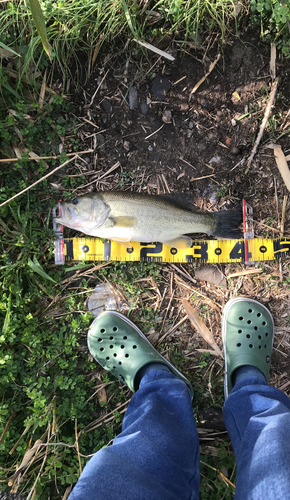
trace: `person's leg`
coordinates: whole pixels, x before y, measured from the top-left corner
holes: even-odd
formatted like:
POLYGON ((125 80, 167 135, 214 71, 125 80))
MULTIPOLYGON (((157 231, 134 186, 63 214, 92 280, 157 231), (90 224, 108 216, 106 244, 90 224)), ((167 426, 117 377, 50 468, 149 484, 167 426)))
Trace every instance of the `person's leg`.
POLYGON ((237 463, 237 478, 235 500, 290 500, 290 399, 280 391, 267 385, 273 336, 273 329, 272 318, 267 309, 253 301, 241 301, 235 300, 230 302, 223 318, 223 339, 227 369, 225 385, 225 396, 229 388, 230 395, 226 398, 223 410, 225 423, 231 439, 237 463))
MULTIPOLYGON (((111 345, 115 344, 112 353, 115 367, 119 359, 125 362, 128 352, 136 369, 129 373, 132 366, 118 374, 125 378, 136 392, 130 402, 124 418, 121 434, 115 438, 112 445, 97 452, 87 464, 68 500, 92 499, 113 500, 159 500, 163 499, 174 500, 197 500, 199 489, 199 443, 191 403, 191 392, 188 384, 178 376, 178 372, 172 373, 172 366, 160 355, 156 356, 151 345, 143 345, 139 331, 130 321, 119 315, 114 317, 110 328, 117 328, 111 336, 108 328, 99 322, 89 337, 89 346, 92 353, 97 360, 99 346, 103 344, 106 355, 109 351, 111 345), (108 346, 98 339, 103 339, 106 332, 99 333, 101 329, 108 331, 110 342, 108 346), (143 366, 139 366, 132 358, 139 355, 143 360, 143 366), (135 385, 139 374, 144 375, 141 379, 139 389, 135 385), (124 340, 136 346, 132 352, 124 340), (153 364, 146 368, 153 359, 155 361, 156 371, 153 364), (120 350, 125 351, 119 358, 120 350), (92 336, 97 339, 95 345, 92 336), (143 355, 146 349, 148 356, 143 355)), ((109 320, 107 314, 102 320, 109 320)))

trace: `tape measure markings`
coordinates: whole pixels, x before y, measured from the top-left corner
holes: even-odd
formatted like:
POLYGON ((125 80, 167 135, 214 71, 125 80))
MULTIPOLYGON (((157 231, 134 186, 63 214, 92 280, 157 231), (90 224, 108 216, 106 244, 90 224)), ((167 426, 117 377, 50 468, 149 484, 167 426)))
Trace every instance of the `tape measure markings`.
POLYGON ((284 238, 271 239, 261 238, 242 240, 194 240, 191 249, 178 249, 159 243, 146 243, 132 242, 132 248, 127 248, 111 240, 103 241, 97 238, 80 238, 60 239, 56 241, 56 263, 60 264, 69 261, 77 261, 81 260, 92 261, 104 261, 108 260, 119 261, 133 261, 190 263, 194 262, 205 263, 218 263, 237 262, 241 263, 246 261, 249 262, 273 260, 290 254, 290 239, 284 238))

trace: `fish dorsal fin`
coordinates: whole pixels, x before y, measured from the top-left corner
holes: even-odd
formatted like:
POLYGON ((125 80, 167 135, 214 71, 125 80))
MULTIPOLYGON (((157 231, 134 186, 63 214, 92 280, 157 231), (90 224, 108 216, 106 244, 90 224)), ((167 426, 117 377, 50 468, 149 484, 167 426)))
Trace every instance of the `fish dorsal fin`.
POLYGON ((116 226, 124 228, 130 228, 134 227, 137 223, 138 222, 137 218, 129 216, 116 216, 118 217, 113 217, 113 218, 115 225, 116 226))
POLYGON ((176 207, 185 210, 190 210, 188 211, 196 210, 196 206, 193 201, 190 195, 189 195, 181 193, 177 194, 168 194, 156 195, 166 200, 176 207))

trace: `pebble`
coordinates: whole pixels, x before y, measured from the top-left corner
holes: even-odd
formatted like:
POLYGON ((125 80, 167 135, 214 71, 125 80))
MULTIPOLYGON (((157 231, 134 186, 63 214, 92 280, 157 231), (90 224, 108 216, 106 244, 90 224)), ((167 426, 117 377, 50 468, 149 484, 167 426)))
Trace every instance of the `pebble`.
POLYGON ((136 86, 132 86, 129 91, 129 97, 128 95, 129 101, 129 106, 132 111, 138 107, 138 95, 137 88, 136 86))
POLYGON ((111 103, 108 99, 104 98, 100 105, 103 111, 107 112, 105 113, 110 113, 110 115, 113 111, 113 108, 111 103))
POLYGON ((234 128, 237 124, 236 120, 235 119, 231 119, 231 123, 234 128))
POLYGON ((194 125, 193 121, 189 121, 188 126, 188 128, 192 130, 194 126, 194 125))
POLYGON ((193 130, 188 129, 187 132, 187 138, 190 138, 193 134, 193 130))
POLYGON ((208 108, 208 103, 205 101, 201 101, 201 106, 206 109, 208 108))
POLYGON ((124 146, 125 151, 129 152, 130 150, 130 142, 125 140, 123 143, 123 148, 124 146))
POLYGON ((162 120, 163 122, 168 124, 172 122, 172 114, 170 110, 164 110, 162 117, 162 120))
POLYGON ((104 136, 102 134, 98 134, 97 137, 97 142, 98 146, 100 149, 104 148, 104 144, 105 140, 104 136))
POLYGON ((148 151, 152 152, 153 150, 153 148, 150 144, 148 147, 148 151))
POLYGON ((147 114, 149 110, 149 106, 146 102, 142 102, 140 106, 141 113, 144 115, 146 115, 147 114))
POLYGON ((89 157, 85 157, 84 160, 88 163, 90 163, 90 158, 89 157))
POLYGON ((170 88, 170 83, 168 79, 167 78, 156 76, 158 77, 155 77, 152 83, 151 91, 161 100, 164 100, 170 88))

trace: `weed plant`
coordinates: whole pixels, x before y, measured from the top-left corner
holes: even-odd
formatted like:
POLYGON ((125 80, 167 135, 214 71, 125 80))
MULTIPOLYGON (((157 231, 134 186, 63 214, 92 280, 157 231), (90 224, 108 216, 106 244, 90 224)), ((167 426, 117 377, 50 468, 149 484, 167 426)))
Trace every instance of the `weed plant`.
MULTIPOLYGON (((46 26, 48 40, 52 49, 51 58, 53 63, 48 81, 52 82, 55 69, 62 73, 63 86, 65 90, 67 78, 72 77, 75 81, 84 77, 83 68, 86 67, 86 75, 89 74, 103 45, 110 48, 110 54, 114 45, 118 51, 130 37, 144 39, 150 42, 176 32, 181 40, 197 40, 199 29, 217 28, 223 35, 230 20, 235 18, 234 2, 226 0, 188 0, 160 0, 156 2, 151 1, 138 4, 130 0, 82 0, 72 0, 56 2, 44 0, 40 3, 46 26), (151 10, 155 13, 154 24, 151 23, 151 10)), ((2 86, 13 93, 13 85, 10 80, 17 78, 20 92, 23 79, 40 88, 41 83, 37 79, 50 64, 42 45, 41 39, 33 22, 29 4, 24 0, 0 3, 0 37, 2 42, 22 57, 10 56, 8 70, 7 61, 3 60, 0 75, 2 86)))

